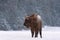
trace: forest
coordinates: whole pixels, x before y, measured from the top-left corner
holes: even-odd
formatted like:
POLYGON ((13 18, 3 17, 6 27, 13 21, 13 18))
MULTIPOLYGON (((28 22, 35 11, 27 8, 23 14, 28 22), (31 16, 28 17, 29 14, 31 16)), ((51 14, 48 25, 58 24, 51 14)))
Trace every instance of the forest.
POLYGON ((0 30, 19 30, 26 29, 23 24, 24 22, 25 16, 27 16, 28 14, 28 16, 34 13, 35 13, 41 16, 43 21, 43 26, 47 25, 48 26, 60 26, 60 0, 0 0, 0 30))

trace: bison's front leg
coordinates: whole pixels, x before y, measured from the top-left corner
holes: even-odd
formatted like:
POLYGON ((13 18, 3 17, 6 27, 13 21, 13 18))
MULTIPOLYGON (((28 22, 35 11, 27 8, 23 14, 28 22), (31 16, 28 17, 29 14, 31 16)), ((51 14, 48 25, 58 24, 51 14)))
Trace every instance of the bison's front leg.
POLYGON ((35 30, 31 29, 32 38, 34 35, 34 31, 35 30))

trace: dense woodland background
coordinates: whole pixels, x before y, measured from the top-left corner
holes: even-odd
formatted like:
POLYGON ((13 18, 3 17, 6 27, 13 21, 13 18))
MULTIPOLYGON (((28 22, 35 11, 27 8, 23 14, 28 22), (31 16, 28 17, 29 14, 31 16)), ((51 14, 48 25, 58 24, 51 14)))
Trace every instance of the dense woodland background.
POLYGON ((26 29, 23 24, 24 22, 24 17, 27 15, 31 15, 32 13, 36 13, 40 15, 41 16, 43 21, 43 25, 54 26, 60 26, 60 0, 0 0, 0 30, 17 30, 26 29))

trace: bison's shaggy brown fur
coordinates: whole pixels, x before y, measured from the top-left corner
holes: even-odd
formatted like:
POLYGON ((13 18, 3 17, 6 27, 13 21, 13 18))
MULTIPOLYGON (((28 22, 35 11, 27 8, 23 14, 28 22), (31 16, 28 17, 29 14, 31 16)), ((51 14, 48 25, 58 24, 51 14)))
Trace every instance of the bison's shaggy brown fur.
POLYGON ((37 17, 38 15, 37 14, 33 14, 30 16, 26 16, 25 19, 24 26, 26 26, 26 27, 31 29, 32 36, 32 38, 35 32, 35 37, 38 37, 38 32, 40 32, 40 36, 42 39, 42 21, 39 15, 39 18, 37 17))

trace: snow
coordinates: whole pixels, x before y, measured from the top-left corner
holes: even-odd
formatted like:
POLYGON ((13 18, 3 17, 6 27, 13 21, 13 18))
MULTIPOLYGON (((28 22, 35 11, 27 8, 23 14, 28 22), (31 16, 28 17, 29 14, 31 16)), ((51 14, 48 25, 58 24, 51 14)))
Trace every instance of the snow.
POLYGON ((39 15, 37 15, 37 19, 40 20, 41 20, 41 16, 39 15))
POLYGON ((0 40, 60 40, 60 28, 58 27, 45 27, 44 29, 43 27, 42 33, 42 37, 41 39, 39 34, 38 37, 38 38, 33 37, 32 39, 31 35, 30 30, 26 30, 18 31, 0 31, 0 40))

